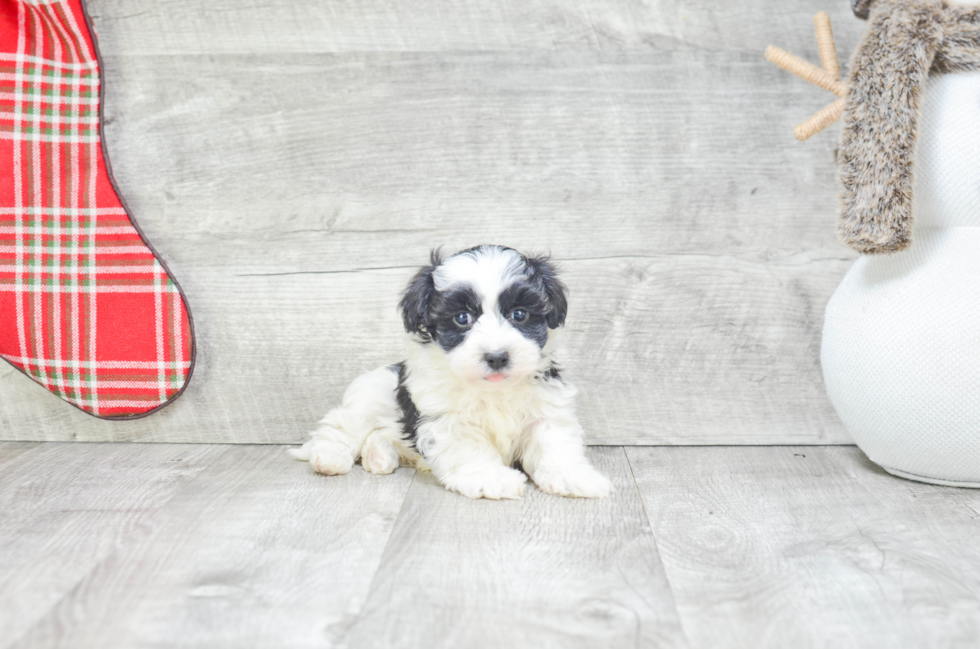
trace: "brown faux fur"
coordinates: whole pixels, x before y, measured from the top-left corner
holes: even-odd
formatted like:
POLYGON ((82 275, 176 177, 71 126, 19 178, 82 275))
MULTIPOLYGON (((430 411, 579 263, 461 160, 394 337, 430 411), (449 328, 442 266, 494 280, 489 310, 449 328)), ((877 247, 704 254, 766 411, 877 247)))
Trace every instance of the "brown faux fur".
MULTIPOLYGON (((843 187, 838 233, 843 242, 861 253, 886 253, 904 249, 911 243, 912 223, 913 164, 917 131, 917 120, 924 82, 929 73, 980 69, 980 8, 953 7, 940 0, 876 0, 870 8, 870 25, 852 59, 838 160, 840 177, 843 187)), ((855 0, 855 7, 866 9, 870 1, 855 0)))

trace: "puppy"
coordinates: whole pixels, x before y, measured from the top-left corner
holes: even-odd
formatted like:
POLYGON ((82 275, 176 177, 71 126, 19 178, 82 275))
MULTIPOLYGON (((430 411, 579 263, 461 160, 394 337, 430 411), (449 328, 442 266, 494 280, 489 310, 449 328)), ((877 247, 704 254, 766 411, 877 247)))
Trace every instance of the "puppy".
POLYGON ((546 256, 524 256, 510 248, 484 244, 442 259, 438 251, 433 251, 430 266, 421 268, 406 288, 400 307, 409 340, 406 361, 371 371, 355 379, 345 392, 341 405, 327 414, 302 448, 290 451, 296 458, 310 462, 315 470, 326 475, 346 474, 359 457, 366 472, 389 474, 402 464, 430 470, 443 486, 470 498, 517 499, 523 496, 528 475, 543 492, 564 496, 600 498, 611 493, 612 483, 593 468, 584 454, 583 432, 574 413, 575 389, 564 380, 554 356, 558 334, 567 313, 566 290, 546 256))

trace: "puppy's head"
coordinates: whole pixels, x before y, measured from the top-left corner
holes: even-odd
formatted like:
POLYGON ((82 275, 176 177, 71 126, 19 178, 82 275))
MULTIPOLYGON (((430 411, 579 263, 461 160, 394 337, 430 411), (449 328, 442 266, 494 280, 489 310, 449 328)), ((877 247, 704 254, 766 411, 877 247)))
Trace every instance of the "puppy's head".
POLYGON ((566 290, 547 256, 525 256, 509 248, 491 245, 481 245, 442 259, 438 251, 433 251, 429 266, 422 268, 408 285, 400 305, 406 330, 424 345, 432 345, 446 355, 450 368, 461 379, 488 387, 513 383, 538 369, 551 330, 563 326, 567 309, 566 290))

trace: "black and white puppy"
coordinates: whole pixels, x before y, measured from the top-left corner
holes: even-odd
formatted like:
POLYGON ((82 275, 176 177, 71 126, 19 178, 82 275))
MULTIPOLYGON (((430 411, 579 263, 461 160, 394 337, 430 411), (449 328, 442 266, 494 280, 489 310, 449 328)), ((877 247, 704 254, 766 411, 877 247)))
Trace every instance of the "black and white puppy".
POLYGON ((562 378, 555 356, 557 337, 567 314, 566 290, 547 257, 524 256, 509 248, 484 244, 442 260, 437 250, 409 284, 400 305, 409 340, 407 360, 360 375, 346 390, 341 405, 328 413, 302 448, 291 451, 298 459, 309 461, 315 470, 326 475, 346 474, 358 458, 366 471, 387 475, 403 464, 430 470, 444 486, 471 498, 516 499, 524 495, 527 476, 544 492, 566 496, 600 498, 611 493, 612 483, 593 468, 584 454, 583 432, 574 413, 575 389, 562 378), (525 473, 512 467, 519 462, 525 473))

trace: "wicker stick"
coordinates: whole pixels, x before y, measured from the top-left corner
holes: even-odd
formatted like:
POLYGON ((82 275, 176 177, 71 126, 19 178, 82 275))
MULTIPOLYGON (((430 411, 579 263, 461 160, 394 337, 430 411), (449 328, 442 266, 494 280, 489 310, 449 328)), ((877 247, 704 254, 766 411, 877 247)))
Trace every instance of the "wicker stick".
POLYGON ((823 130, 835 122, 841 117, 845 104, 846 99, 842 98, 830 104, 794 129, 794 137, 803 142, 813 135, 823 130))
POLYGON ((821 68, 793 55, 786 51, 775 46, 769 46, 765 51, 765 55, 768 60, 784 70, 788 71, 813 84, 830 91, 841 97, 847 96, 847 86, 843 83, 821 68))
POLYGON ((836 51, 834 38, 829 15, 822 11, 814 15, 814 22, 819 53, 823 69, 837 81, 840 77, 839 66, 836 51))
POLYGON ((834 93, 840 98, 824 108, 794 129, 794 135, 798 140, 803 141, 826 128, 842 116, 845 105, 845 98, 848 92, 848 84, 840 80, 840 70, 829 16, 824 12, 819 12, 814 17, 816 36, 822 67, 818 67, 775 46, 769 46, 765 51, 766 58, 779 67, 811 83, 834 93))

